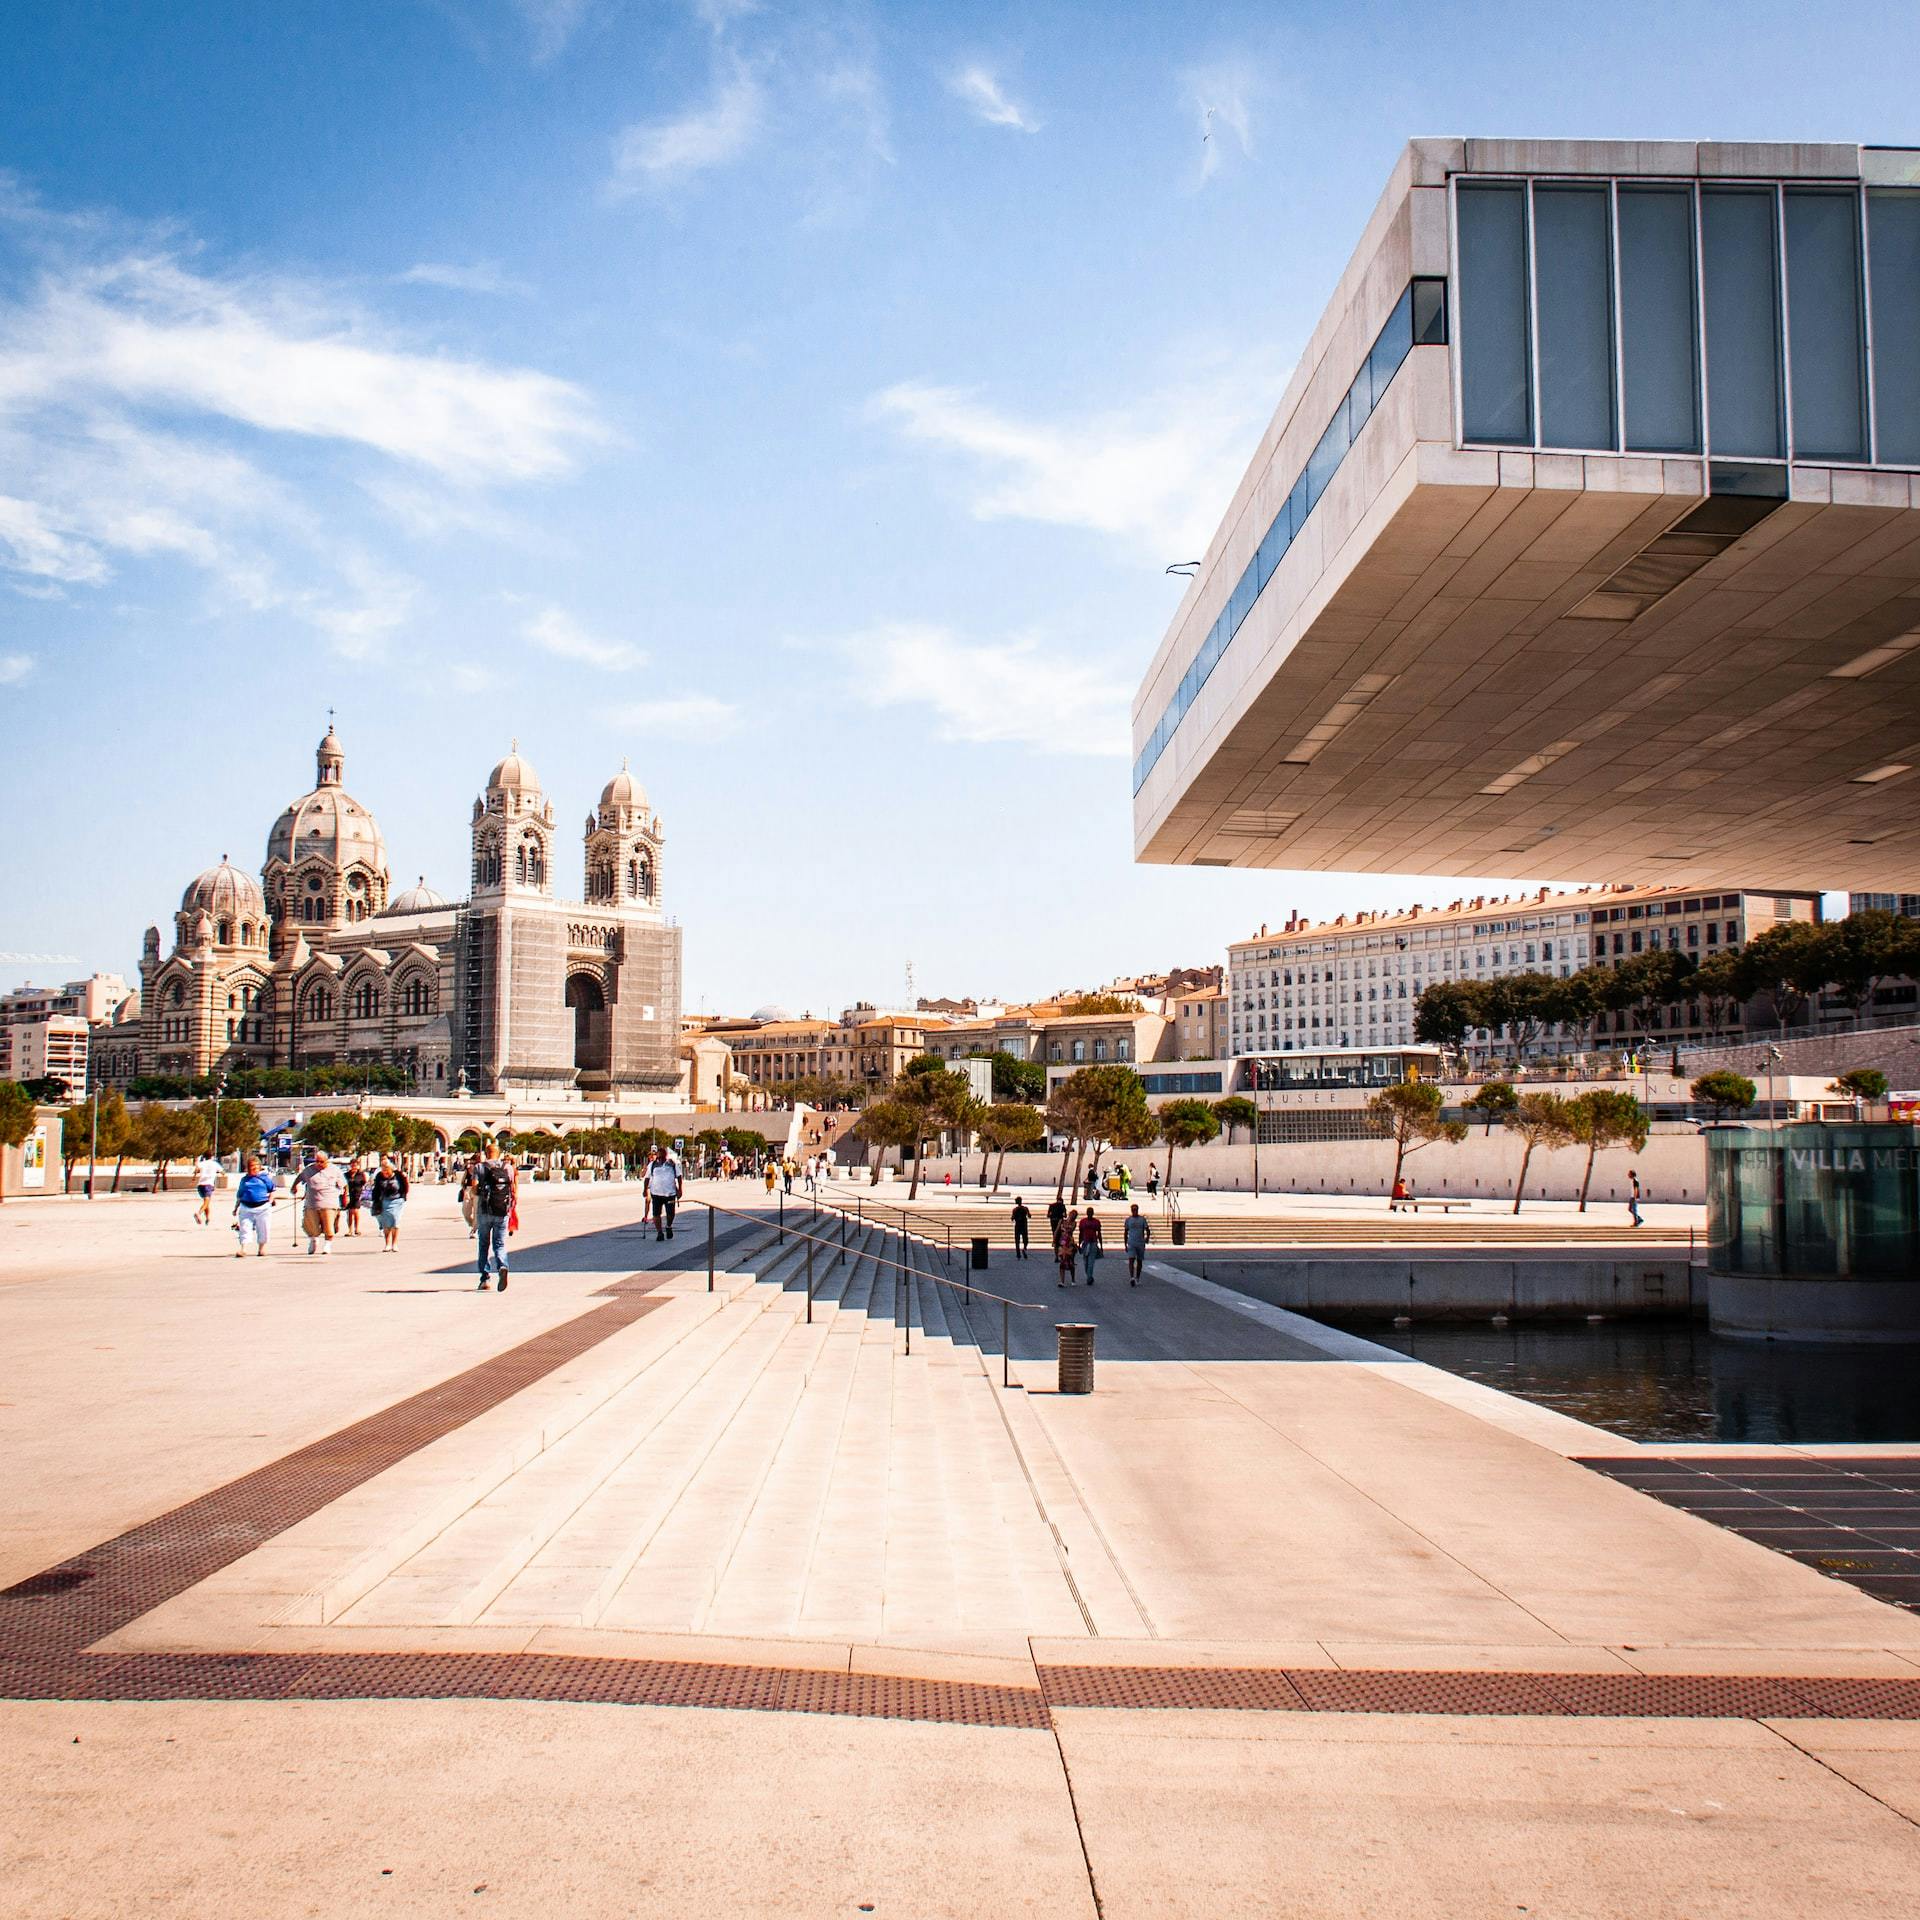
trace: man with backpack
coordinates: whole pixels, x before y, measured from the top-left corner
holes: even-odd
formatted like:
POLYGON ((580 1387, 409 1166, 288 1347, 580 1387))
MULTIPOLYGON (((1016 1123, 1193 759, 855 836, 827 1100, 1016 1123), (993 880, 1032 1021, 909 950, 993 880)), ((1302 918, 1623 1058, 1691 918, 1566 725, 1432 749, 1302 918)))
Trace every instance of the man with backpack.
POLYGON ((680 1171, 664 1146, 656 1146, 646 1173, 646 1191, 650 1206, 657 1241, 672 1238, 676 1205, 683 1189, 680 1171))
POLYGON ((498 1292, 505 1293, 509 1283, 507 1232, 515 1204, 515 1169, 501 1158, 498 1141, 488 1138, 478 1161, 470 1164, 467 1183, 474 1196, 479 1279, 477 1290, 488 1291, 490 1271, 498 1271, 498 1292))

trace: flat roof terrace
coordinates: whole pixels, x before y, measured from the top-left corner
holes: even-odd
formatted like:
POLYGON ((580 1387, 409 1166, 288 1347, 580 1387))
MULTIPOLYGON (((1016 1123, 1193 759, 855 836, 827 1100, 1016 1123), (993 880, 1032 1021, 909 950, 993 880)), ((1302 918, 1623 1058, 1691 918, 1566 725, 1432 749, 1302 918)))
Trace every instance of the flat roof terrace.
POLYGON ((1141 688, 1134 715, 1136 857, 1151 862, 1821 888, 1896 884, 1920 859, 1920 153, 1848 146, 1420 140, 1407 147, 1141 688))

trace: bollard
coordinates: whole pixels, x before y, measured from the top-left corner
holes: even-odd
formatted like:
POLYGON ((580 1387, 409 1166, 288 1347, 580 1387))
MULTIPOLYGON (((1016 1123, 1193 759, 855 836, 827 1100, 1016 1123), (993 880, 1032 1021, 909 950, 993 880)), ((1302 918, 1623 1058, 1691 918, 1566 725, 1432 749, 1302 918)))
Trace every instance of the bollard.
POLYGON ((806 1241, 806 1283, 807 1299, 806 1316, 807 1324, 812 1324, 814 1295, 814 1238, 809 1234, 806 1241))
POLYGON ((1083 1323, 1062 1323, 1057 1325, 1057 1390, 1061 1395, 1091 1393, 1094 1389, 1095 1325, 1083 1323))
POLYGON ((989 1265, 989 1242, 987 1236, 973 1236, 971 1242, 970 1269, 976 1271, 986 1270, 989 1265))

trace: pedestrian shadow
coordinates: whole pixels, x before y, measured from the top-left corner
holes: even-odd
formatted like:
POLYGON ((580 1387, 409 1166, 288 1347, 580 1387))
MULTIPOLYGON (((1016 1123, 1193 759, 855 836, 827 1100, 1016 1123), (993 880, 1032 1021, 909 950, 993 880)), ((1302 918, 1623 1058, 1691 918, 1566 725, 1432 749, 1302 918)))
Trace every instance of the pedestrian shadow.
MULTIPOLYGON (((627 1275, 646 1262, 639 1242, 663 1256, 671 1251, 683 1266, 705 1266, 707 1225, 701 1208, 682 1213, 674 1240, 655 1243, 651 1225, 639 1219, 533 1244, 520 1244, 516 1236, 508 1238, 508 1269, 515 1274, 563 1273, 627 1275)), ((730 1221, 719 1226, 714 1242, 716 1253, 773 1230, 773 1220, 730 1221)), ((428 1270, 434 1274, 477 1273, 477 1255, 471 1235, 461 1260, 428 1270)))

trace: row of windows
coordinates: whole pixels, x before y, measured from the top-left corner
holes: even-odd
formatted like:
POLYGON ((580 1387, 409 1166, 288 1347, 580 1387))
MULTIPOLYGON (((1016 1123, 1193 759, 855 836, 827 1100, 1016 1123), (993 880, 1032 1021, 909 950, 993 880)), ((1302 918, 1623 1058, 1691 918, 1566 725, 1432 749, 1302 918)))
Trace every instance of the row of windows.
POLYGON ((1660 182, 1465 180, 1456 188, 1461 422, 1465 441, 1487 445, 1920 465, 1920 191, 1846 186, 1660 182))
MULTIPOLYGON (((630 858, 626 864, 624 877, 626 897, 651 900, 653 896, 653 876, 651 863, 643 854, 630 858)), ((613 862, 599 862, 589 869, 587 876, 587 899, 611 900, 616 897, 616 871, 613 862)))
MULTIPOLYGON (((395 999, 395 1011, 407 1017, 423 1017, 435 1011, 435 991, 433 983, 424 975, 414 974, 401 983, 395 999)), ((371 981, 361 981, 355 985, 347 1001, 351 1018, 362 1020, 380 1018, 383 1011, 382 995, 377 984, 371 981)), ((336 1001, 331 987, 315 986, 305 996, 303 1019, 310 1024, 326 1023, 334 1018, 336 1001)))
POLYGON ((1414 345, 1446 343, 1445 281, 1416 278, 1403 293, 1377 337, 1365 361, 1247 565, 1136 760, 1132 788, 1137 794, 1185 715, 1320 498, 1414 345))
POLYGON ((1222 1090, 1222 1076, 1218 1070, 1210 1072, 1143 1073, 1141 1077, 1146 1093, 1150 1095, 1195 1094, 1219 1094, 1222 1090))
POLYGON ((1096 1038, 1090 1043, 1086 1038, 1076 1038, 1067 1043, 1056 1039, 1048 1043, 1047 1057, 1050 1062, 1057 1063, 1069 1060, 1074 1063, 1114 1061, 1129 1061, 1132 1057, 1132 1042, 1124 1037, 1110 1042, 1103 1038, 1096 1038))

